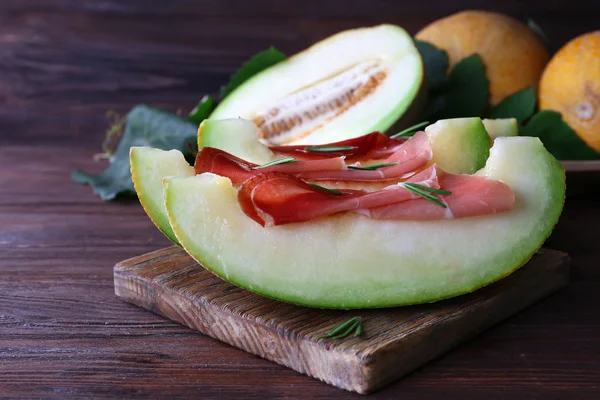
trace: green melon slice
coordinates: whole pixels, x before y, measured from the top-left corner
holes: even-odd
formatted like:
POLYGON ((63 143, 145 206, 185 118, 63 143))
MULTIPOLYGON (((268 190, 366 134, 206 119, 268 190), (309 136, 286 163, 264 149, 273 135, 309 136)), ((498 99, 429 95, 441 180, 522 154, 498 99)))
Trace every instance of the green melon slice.
POLYGON ((402 28, 391 25, 382 25, 374 27, 355 29, 342 32, 330 37, 252 77, 224 99, 211 115, 211 119, 243 118, 253 121, 259 128, 259 136, 271 144, 314 144, 329 143, 362 135, 376 130, 385 131, 397 122, 406 113, 413 104, 416 108, 422 102, 416 101, 424 80, 424 70, 420 56, 411 36, 402 28))
POLYGON ((434 160, 444 171, 455 174, 462 173, 471 174, 483 168, 489 155, 489 137, 480 118, 475 117, 473 118, 461 118, 441 120, 429 126, 425 129, 431 143, 434 156, 434 160))
POLYGON ((162 194, 162 178, 169 176, 189 177, 194 175, 194 168, 188 164, 182 153, 176 150, 167 151, 146 147, 132 147, 130 150, 130 164, 133 183, 140 202, 147 214, 160 231, 164 233, 170 240, 179 245, 179 243, 173 232, 168 220, 164 204, 164 198, 162 194))
POLYGON ((482 121, 489 136, 493 142, 497 137, 507 137, 518 136, 518 124, 516 118, 507 118, 505 119, 483 119, 482 121))
POLYGON ((430 302, 467 293, 501 278, 523 265, 536 251, 551 232, 559 217, 564 202, 565 184, 564 170, 554 157, 549 154, 536 137, 497 138, 485 167, 476 174, 504 181, 513 189, 516 199, 514 210, 493 215, 460 219, 422 222, 412 221, 376 221, 360 215, 344 214, 302 223, 263 228, 245 215, 238 205, 236 191, 227 178, 208 173, 190 177, 176 177, 164 179, 165 204, 173 231, 186 251, 207 268, 227 281, 262 295, 302 305, 327 308, 361 308, 384 307, 430 302))

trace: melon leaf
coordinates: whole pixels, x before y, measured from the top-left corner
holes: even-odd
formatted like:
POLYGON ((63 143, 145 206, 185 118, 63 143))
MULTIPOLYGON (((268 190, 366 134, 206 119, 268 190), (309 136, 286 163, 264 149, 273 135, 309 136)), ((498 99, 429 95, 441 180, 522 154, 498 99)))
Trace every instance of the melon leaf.
POLYGON ((489 118, 495 119, 510 118, 515 118, 521 124, 533 115, 535 111, 536 101, 535 91, 533 87, 529 87, 513 94, 507 97, 503 100, 490 111, 489 118))
POLYGON ((131 177, 129 158, 129 151, 131 146, 147 146, 165 150, 178 149, 185 153, 189 153, 194 150, 189 148, 190 143, 194 143, 196 139, 197 129, 196 125, 173 114, 144 105, 140 105, 132 109, 126 118, 126 124, 125 131, 108 168, 100 174, 91 174, 78 169, 73 172, 71 178, 74 182, 91 185, 95 193, 104 200, 111 200, 134 197, 135 193, 131 177))
POLYGON ((452 69, 449 75, 445 109, 441 112, 441 118, 447 118, 483 116, 487 107, 488 101, 488 82, 485 72, 485 68, 481 58, 478 54, 474 54, 459 61, 452 69))
POLYGON ((548 110, 544 110, 539 112, 533 116, 527 124, 520 129, 519 136, 531 136, 538 137, 543 143, 547 150, 557 158, 563 160, 587 160, 600 159, 600 154, 593 149, 587 146, 585 142, 579 138, 572 128, 563 120, 561 114, 557 112, 548 110))
POLYGON ((209 95, 205 95, 200 101, 194 109, 190 112, 188 116, 188 120, 199 125, 203 120, 207 118, 216 106, 216 102, 214 98, 209 95))
POLYGON ((440 89, 447 83, 447 72, 449 65, 449 59, 446 51, 438 48, 427 42, 415 40, 415 44, 421 56, 425 71, 428 91, 432 92, 440 89))

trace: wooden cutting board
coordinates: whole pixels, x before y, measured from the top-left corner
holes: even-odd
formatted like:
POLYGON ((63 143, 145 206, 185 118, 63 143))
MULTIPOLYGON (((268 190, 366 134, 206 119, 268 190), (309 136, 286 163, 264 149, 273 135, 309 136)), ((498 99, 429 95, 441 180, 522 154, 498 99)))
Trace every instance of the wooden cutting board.
POLYGON ((569 261, 567 254, 543 248, 521 269, 500 281, 470 294, 432 304, 376 310, 323 310, 297 306, 261 297, 223 281, 202 267, 178 247, 174 246, 119 262, 114 269, 115 294, 123 299, 231 345, 344 389, 364 394, 374 391, 394 381, 480 332, 566 285, 568 281, 569 261), (341 340, 317 339, 338 324, 354 316, 362 316, 365 332, 358 338, 350 337, 341 340))

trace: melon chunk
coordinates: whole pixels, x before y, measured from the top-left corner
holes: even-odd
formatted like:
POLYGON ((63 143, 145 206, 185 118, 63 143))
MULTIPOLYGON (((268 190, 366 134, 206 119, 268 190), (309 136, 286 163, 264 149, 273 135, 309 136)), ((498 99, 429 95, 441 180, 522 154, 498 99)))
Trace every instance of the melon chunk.
POLYGON ((480 118, 475 117, 471 118, 461 118, 440 120, 425 129, 431 143, 434 156, 434 160, 444 171, 455 174, 472 174, 484 166, 489 155, 489 137, 480 118))
POLYGON ((162 178, 169 176, 177 176, 186 177, 194 175, 194 168, 188 164, 182 153, 177 150, 166 151, 147 147, 132 147, 130 150, 130 164, 133 183, 140 202, 147 214, 160 231, 164 233, 170 240, 179 245, 169 223, 164 205, 164 198, 162 195, 162 178))
POLYGON ((518 121, 514 118, 507 118, 505 119, 483 119, 482 121, 489 136, 492 141, 501 136, 518 136, 518 121))
POLYGON ((485 216, 424 222, 372 220, 362 215, 342 214, 302 223, 264 228, 246 216, 238 204, 236 191, 227 178, 208 173, 190 177, 173 177, 164 179, 165 205, 173 231, 185 250, 200 263, 227 281, 262 295, 302 305, 327 308, 360 308, 387 307, 436 301, 469 292, 503 277, 520 267, 534 254, 551 232, 559 217, 564 202, 565 180, 563 168, 546 150, 536 137, 497 138, 486 164, 477 174, 506 182, 515 193, 515 205, 511 211, 485 216))
POLYGON ((225 98, 212 113, 211 119, 242 118, 250 120, 258 127, 259 138, 272 145, 329 143, 362 135, 376 130, 385 131, 405 114, 419 93, 424 79, 422 61, 411 36, 401 28, 393 25, 382 25, 345 31, 328 38, 254 76, 225 98))

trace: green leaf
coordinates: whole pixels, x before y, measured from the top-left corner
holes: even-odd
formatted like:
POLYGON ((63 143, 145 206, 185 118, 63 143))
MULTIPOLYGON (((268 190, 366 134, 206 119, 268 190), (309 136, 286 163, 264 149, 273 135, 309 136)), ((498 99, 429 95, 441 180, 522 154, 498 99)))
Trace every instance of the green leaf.
POLYGON ((216 106, 216 102, 214 98, 206 94, 200 101, 196 107, 192 110, 188 116, 188 120, 198 125, 205 119, 209 116, 216 106))
POLYGON ((427 42, 415 40, 415 44, 421 56, 424 66, 427 85, 429 91, 436 91, 445 85, 447 81, 447 73, 449 65, 449 60, 446 51, 438 48, 427 42))
POLYGON ((520 125, 534 114, 536 102, 536 95, 533 87, 529 87, 513 94, 507 97, 490 111, 489 117, 493 119, 510 118, 516 118, 520 125))
POLYGON ((327 188, 323 186, 311 182, 307 182, 308 185, 314 188, 336 196, 340 195, 343 193, 341 191, 334 189, 327 188))
POLYGON ((270 48, 259 53, 254 56, 248 61, 242 65, 242 66, 237 72, 232 75, 228 84, 221 88, 221 98, 222 100, 247 80, 256 74, 284 60, 286 56, 275 48, 270 46, 270 48))
POLYGON ((292 157, 284 157, 279 159, 278 159, 268 162, 264 164, 253 167, 253 169, 260 169, 278 165, 296 162, 299 161, 292 157))
POLYGON ((392 139, 396 139, 398 138, 409 137, 414 136, 414 135, 418 130, 418 129, 426 126, 429 125, 429 121, 424 121, 417 124, 411 126, 389 137, 392 139))
POLYGON ((135 193, 131 177, 129 162, 129 149, 133 146, 148 146, 165 150, 178 149, 190 156, 194 149, 189 144, 195 142, 197 131, 196 125, 171 113, 149 107, 145 105, 138 105, 126 116, 125 131, 108 168, 100 174, 90 174, 80 170, 74 170, 71 177, 74 182, 91 185, 95 193, 105 200, 112 200, 123 197, 133 197, 135 193))
POLYGON ((359 148, 356 146, 333 146, 321 145, 318 145, 314 146, 309 146, 304 148, 305 151, 314 152, 333 152, 346 151, 353 150, 359 148))
POLYGON ((547 150, 557 158, 563 160, 587 160, 600 159, 600 154, 586 145, 584 141, 578 137, 574 130, 563 120, 560 113, 548 110, 537 112, 530 120, 519 132, 520 136, 532 136, 540 138, 547 150))
POLYGON ((488 83, 483 62, 477 53, 463 59, 454 65, 449 75, 447 84, 444 90, 445 94, 445 103, 443 109, 440 111, 438 119, 468 117, 482 117, 485 113, 488 103, 488 83))

